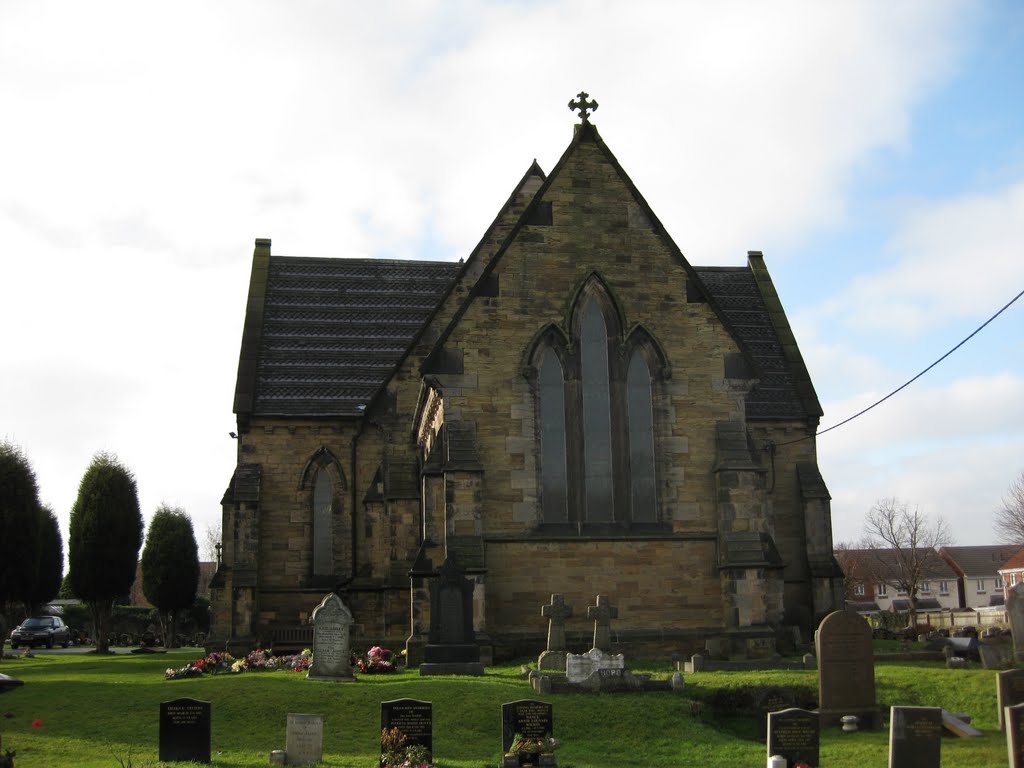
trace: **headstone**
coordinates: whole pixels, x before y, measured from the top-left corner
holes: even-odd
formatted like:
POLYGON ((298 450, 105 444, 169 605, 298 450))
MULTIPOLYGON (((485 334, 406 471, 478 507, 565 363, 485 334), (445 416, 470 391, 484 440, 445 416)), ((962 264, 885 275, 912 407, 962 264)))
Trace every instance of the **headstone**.
POLYGON ((795 693, 790 689, 779 687, 770 687, 762 691, 758 696, 755 704, 758 714, 757 718, 759 739, 763 742, 767 739, 767 715, 772 712, 776 712, 795 707, 795 693))
POLYGON ((823 619, 815 635, 819 683, 819 709, 823 725, 838 724, 843 715, 857 715, 865 728, 878 728, 880 720, 876 702, 872 632, 866 621, 854 611, 845 610, 831 613, 823 619))
POLYGON ((1005 708, 1024 703, 1024 669, 1014 669, 996 673, 997 689, 998 724, 1001 731, 1004 727, 1003 716, 1005 708))
MULTIPOLYGON (((3 693, 23 685, 24 681, 14 678, 4 674, 0 674, 0 693, 3 693)), ((2 648, 0 648, 0 654, 2 654, 2 648)))
POLYGON ((331 593, 326 596, 313 612, 310 620, 313 625, 313 655, 307 678, 320 680, 343 681, 353 681, 354 677, 351 663, 350 634, 353 616, 337 594, 331 593))
POLYGON ((944 709, 941 709, 942 725, 945 730, 959 737, 964 738, 982 736, 981 732, 970 724, 970 716, 965 713, 953 714, 944 709))
POLYGON ((941 707, 913 707, 891 706, 888 768, 940 768, 941 753, 942 721, 941 707))
POLYGON ((584 654, 566 654, 566 678, 569 683, 582 683, 593 674, 601 670, 625 670, 624 656, 620 654, 614 655, 606 654, 596 647, 584 654))
POLYGON ((598 595, 596 599, 596 605, 587 607, 587 616, 594 620, 593 648, 608 652, 611 650, 610 620, 618 617, 618 609, 611 606, 609 598, 603 595, 598 595))
POLYGON ((423 745, 432 756, 433 751, 432 740, 432 702, 410 699, 400 699, 380 703, 382 732, 397 727, 407 739, 407 746, 416 745, 423 745))
POLYGON ((799 762, 816 768, 819 764, 820 722, 818 715, 812 711, 796 708, 791 708, 776 712, 772 712, 767 715, 767 756, 781 756, 786 759, 785 766, 791 768, 799 762))
POLYGON ((322 761, 323 745, 323 714, 313 714, 287 713, 286 747, 286 765, 311 765, 322 761))
POLYGON ((989 637, 979 641, 978 650, 983 666, 987 669, 1009 669, 1013 663, 1013 657, 1012 644, 1001 637, 989 637))
POLYGON ((207 763, 211 763, 211 706, 209 702, 188 698, 180 698, 175 700, 160 703, 159 730, 159 761, 164 762, 177 761, 207 763))
POLYGON ((520 700, 502 705, 502 754, 506 756, 504 766, 518 766, 532 763, 532 759, 524 755, 509 756, 508 754, 517 733, 527 739, 545 740, 553 737, 553 729, 552 704, 535 700, 520 700))
POLYGON ((465 573, 454 554, 448 557, 439 569, 437 577, 432 580, 430 592, 430 626, 427 644, 424 649, 425 663, 419 666, 420 675, 446 674, 484 675, 483 666, 480 662, 480 648, 476 643, 473 625, 473 599, 474 583, 465 577, 465 573))
POLYGON ((1014 657, 1019 662, 1024 661, 1024 581, 1007 590, 1006 611, 1010 622, 1014 653, 1014 657))
POLYGON ((548 618, 549 622, 546 650, 539 655, 538 662, 538 670, 555 670, 564 671, 566 654, 565 619, 572 617, 573 610, 572 606, 565 604, 563 594, 552 594, 550 603, 541 607, 542 616, 548 618))
POLYGON ((1001 713, 1001 718, 1005 724, 1009 763, 1009 768, 1024 768, 1024 703, 1006 707, 1001 713))

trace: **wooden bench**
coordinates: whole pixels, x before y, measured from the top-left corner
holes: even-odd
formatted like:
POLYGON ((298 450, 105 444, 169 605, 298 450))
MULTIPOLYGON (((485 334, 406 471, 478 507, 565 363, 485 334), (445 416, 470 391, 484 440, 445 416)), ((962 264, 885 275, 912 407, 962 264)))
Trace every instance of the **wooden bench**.
POLYGON ((272 648, 274 655, 279 656, 298 653, 307 648, 312 648, 313 642, 313 626, 297 626, 277 627, 272 629, 272 648))

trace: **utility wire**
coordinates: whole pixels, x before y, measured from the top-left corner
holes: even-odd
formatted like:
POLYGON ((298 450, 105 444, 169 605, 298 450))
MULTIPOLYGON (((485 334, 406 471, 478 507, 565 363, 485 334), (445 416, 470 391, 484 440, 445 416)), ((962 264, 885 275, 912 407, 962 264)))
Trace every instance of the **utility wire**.
MULTIPOLYGON (((814 437, 822 435, 846 424, 860 417, 900 392, 940 363, 970 340, 1024 295, 1024 289, 970 334, 930 365, 905 383, 866 408, 838 423, 815 433, 814 437)), ((779 447, 803 441, 812 437, 808 436, 784 443, 778 444, 779 447)))

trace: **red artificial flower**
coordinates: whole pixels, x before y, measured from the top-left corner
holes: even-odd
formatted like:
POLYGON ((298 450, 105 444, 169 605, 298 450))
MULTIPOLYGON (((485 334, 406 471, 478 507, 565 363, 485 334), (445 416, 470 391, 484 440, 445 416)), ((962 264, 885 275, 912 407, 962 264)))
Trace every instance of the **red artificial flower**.
POLYGON ((39 719, 37 719, 32 722, 32 726, 33 728, 37 728, 42 727, 43 723, 43 721, 39 719))

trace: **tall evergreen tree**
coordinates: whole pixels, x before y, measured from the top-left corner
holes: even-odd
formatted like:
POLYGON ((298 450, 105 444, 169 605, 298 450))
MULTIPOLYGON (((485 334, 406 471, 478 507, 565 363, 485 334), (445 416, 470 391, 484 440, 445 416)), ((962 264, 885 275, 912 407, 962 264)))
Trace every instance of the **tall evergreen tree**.
POLYGON ((37 552, 36 575, 32 588, 26 599, 26 609, 30 614, 37 612, 39 607, 58 596, 63 578, 64 552, 63 542, 57 518, 53 510, 45 506, 40 506, 37 513, 39 530, 37 552))
POLYGON ((143 592, 147 600, 159 610, 164 628, 164 642, 169 647, 176 647, 176 629, 179 616, 194 604, 199 579, 199 566, 198 549, 191 520, 183 510, 162 505, 156 512, 150 523, 141 559, 143 592))
POLYGON ((77 597, 88 603, 94 624, 97 653, 109 652, 108 632, 110 616, 115 599, 129 593, 135 576, 143 534, 143 523, 134 476, 111 454, 98 452, 84 474, 71 512, 68 547, 71 585, 77 597))
POLYGON ((39 503, 37 482, 30 464, 21 449, 9 442, 0 442, 0 630, 6 636, 6 613, 13 603, 22 602, 30 591, 36 576, 35 567, 39 533, 39 503))

